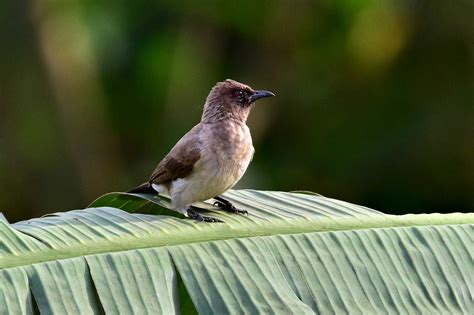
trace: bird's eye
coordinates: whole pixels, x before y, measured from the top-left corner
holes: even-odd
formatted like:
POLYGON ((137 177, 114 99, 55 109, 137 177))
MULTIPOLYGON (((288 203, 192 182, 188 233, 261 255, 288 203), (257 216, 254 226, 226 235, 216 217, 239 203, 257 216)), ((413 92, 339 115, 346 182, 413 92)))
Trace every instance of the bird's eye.
POLYGON ((242 98, 244 96, 244 92, 241 90, 237 90, 234 92, 234 96, 238 98, 242 98))

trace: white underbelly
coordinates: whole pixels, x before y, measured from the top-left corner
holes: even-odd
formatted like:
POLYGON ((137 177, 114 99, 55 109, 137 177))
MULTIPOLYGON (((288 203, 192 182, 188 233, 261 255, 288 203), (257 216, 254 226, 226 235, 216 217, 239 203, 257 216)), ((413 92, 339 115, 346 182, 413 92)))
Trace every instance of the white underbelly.
POLYGON ((213 161, 208 160, 196 167, 190 175, 185 178, 174 180, 170 186, 169 192, 172 202, 173 208, 184 212, 189 204, 200 201, 204 201, 217 196, 223 193, 235 185, 245 172, 250 161, 242 161, 239 163, 229 159, 229 160, 217 162, 217 160, 213 161))

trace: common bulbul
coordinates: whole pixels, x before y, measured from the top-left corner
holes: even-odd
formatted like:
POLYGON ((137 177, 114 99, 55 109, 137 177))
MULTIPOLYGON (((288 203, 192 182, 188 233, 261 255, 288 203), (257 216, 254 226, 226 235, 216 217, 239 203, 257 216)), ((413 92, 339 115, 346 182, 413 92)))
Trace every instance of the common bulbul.
POLYGON ((238 209, 220 195, 235 185, 244 174, 254 154, 251 134, 246 121, 253 104, 259 99, 274 96, 272 92, 261 90, 254 90, 250 86, 228 79, 222 82, 218 82, 211 90, 205 102, 201 121, 182 137, 158 165, 147 182, 129 191, 130 193, 151 192, 168 195, 171 200, 172 208, 182 213, 187 217, 200 221, 213 222, 220 222, 219 219, 199 214, 193 203, 207 200, 212 198, 216 200, 214 205, 224 210, 242 214, 248 214, 246 210, 238 209))

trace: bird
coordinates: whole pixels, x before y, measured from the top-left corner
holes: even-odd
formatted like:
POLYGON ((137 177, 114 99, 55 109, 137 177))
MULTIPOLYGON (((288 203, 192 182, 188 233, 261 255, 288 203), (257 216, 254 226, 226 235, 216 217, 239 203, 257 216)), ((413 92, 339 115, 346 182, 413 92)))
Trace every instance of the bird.
POLYGON ((199 202, 211 199, 215 200, 214 206, 227 211, 240 214, 249 214, 246 210, 237 209, 230 201, 222 197, 222 194, 231 188, 241 179, 248 167, 253 157, 255 150, 253 146, 251 134, 246 122, 252 107, 256 101, 265 98, 275 96, 274 93, 264 90, 254 90, 249 86, 231 79, 216 83, 206 98, 200 122, 185 134, 159 163, 148 180, 142 184, 128 191, 128 193, 156 193, 169 196, 172 209, 181 212, 184 216, 197 221, 214 222, 223 222, 215 217, 201 215, 193 204, 199 202))

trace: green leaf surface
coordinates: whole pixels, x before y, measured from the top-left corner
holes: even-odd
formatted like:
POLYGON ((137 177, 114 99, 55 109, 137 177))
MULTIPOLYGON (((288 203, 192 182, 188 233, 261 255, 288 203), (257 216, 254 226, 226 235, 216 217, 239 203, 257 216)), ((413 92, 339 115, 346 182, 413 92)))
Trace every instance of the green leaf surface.
POLYGON ((94 296, 94 289, 90 275, 84 257, 75 258, 55 261, 51 261, 41 264, 34 264, 26 268, 32 293, 37 304, 42 313, 51 314, 77 314, 81 313, 88 314, 94 314, 98 313, 99 309, 97 302, 94 296))
POLYGON ((177 277, 170 256, 164 248, 133 250, 124 252, 86 256, 93 280, 96 286, 100 301, 107 314, 116 314, 122 312, 133 314, 143 312, 151 314, 173 314, 179 311, 177 277))
POLYGON ((107 194, 97 200, 87 209, 54 214, 41 218, 10 224, 0 220, 0 313, 32 313, 36 306, 41 313, 151 313, 155 314, 226 313, 324 314, 345 313, 363 314, 370 313, 469 313, 473 308, 474 271, 472 249, 474 214, 436 214, 391 216, 374 210, 325 197, 302 193, 266 192, 246 190, 229 192, 224 196, 238 207, 249 211, 249 216, 231 214, 218 210, 209 203, 199 204, 207 214, 222 219, 226 223, 205 223, 180 218, 181 214, 167 209, 170 200, 162 196, 118 193, 107 194))
POLYGON ((32 297, 30 293, 28 276, 24 269, 18 268, 0 269, 0 314, 33 314, 33 308, 32 297))

